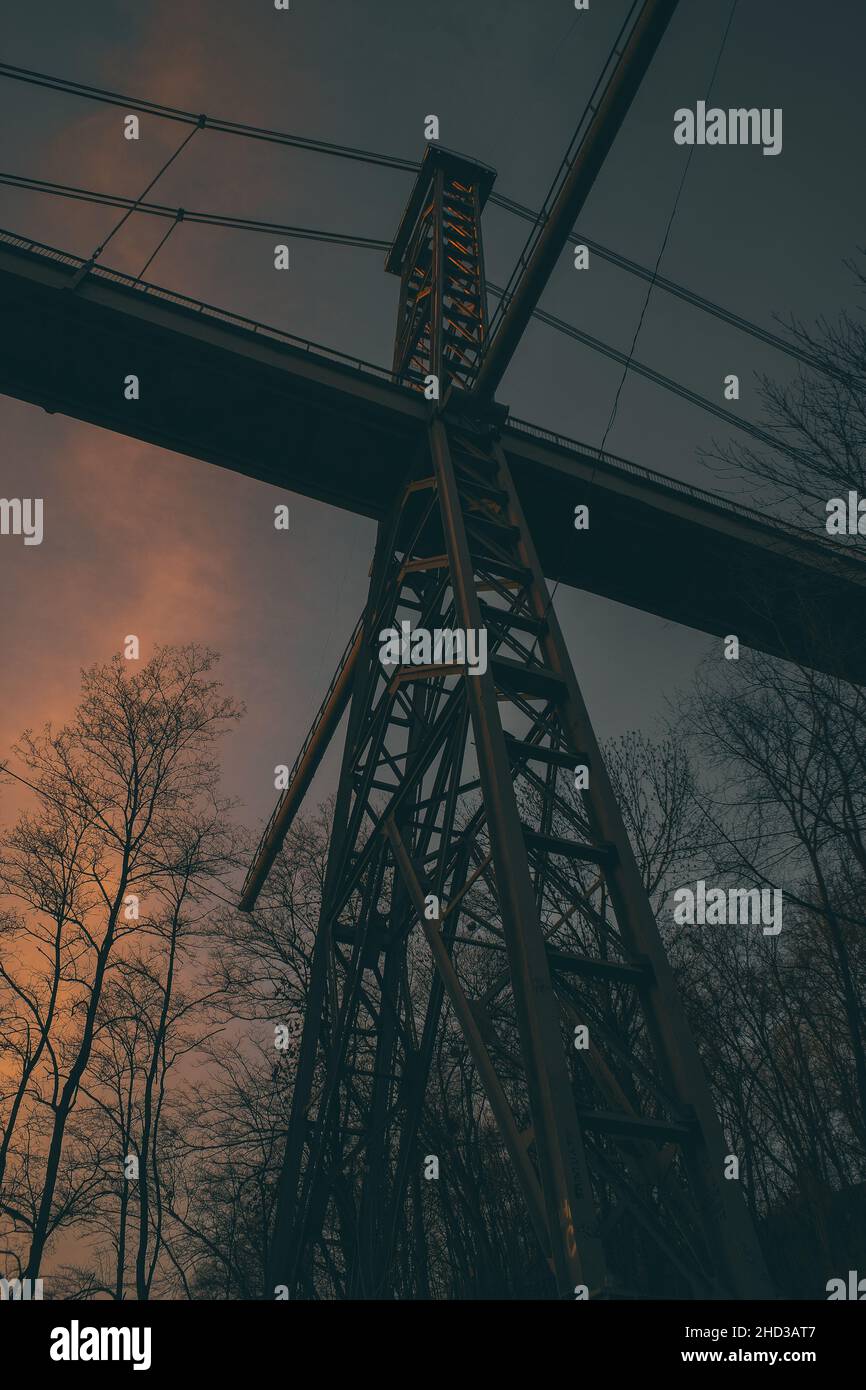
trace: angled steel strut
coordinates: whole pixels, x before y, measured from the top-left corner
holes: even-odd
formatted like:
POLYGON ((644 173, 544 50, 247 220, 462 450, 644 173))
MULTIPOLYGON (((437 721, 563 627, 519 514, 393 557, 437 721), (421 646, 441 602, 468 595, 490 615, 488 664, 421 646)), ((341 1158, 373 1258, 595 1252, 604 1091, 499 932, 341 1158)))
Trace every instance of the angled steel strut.
POLYGON ((607 155, 677 7, 678 0, 646 0, 631 25, 627 19, 621 36, 622 48, 617 46, 610 58, 615 61, 598 99, 585 113, 590 118, 585 130, 579 131, 563 164, 549 215, 539 218, 535 236, 531 237, 518 266, 516 281, 508 287, 501 317, 485 353, 473 387, 480 400, 491 399, 497 389, 607 155))

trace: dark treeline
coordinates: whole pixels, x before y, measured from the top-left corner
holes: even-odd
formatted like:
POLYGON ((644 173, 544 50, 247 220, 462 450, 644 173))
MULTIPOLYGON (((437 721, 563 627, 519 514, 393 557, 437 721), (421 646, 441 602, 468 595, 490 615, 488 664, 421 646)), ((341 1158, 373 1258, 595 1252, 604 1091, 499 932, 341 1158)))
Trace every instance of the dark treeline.
MULTIPOLYGON (((80 718, 59 735, 24 744, 30 780, 41 792, 38 813, 24 814, 8 837, 1 867, 8 905, 2 926, 2 1208, 8 1276, 42 1273, 55 1296, 250 1298, 264 1296, 266 1253, 326 861, 330 807, 295 826, 254 915, 234 912, 230 887, 247 853, 215 795, 208 743, 236 712, 205 676, 211 658, 164 652, 133 678, 113 667, 89 674, 80 718), (275 1026, 287 1028, 289 1046, 275 1048, 275 1026)), ((742 1158, 741 1184, 783 1290, 818 1298, 828 1278, 853 1267, 863 1230, 866 1129, 864 1072, 865 702, 862 693, 745 655, 734 671, 707 670, 686 708, 678 737, 627 736, 606 753, 712 1086, 730 1152, 742 1158), (672 892, 700 876, 715 883, 784 888, 784 926, 775 937, 755 926, 681 927, 671 920, 672 892)), ((545 1269, 459 1028, 448 1016, 437 1043, 397 1257, 389 1270, 388 1296, 456 1298, 533 1296, 549 1293, 545 1269), (425 1156, 439 1158, 439 1181, 423 1179, 425 1156)), ((489 951, 471 987, 482 995, 501 966, 489 951)), ((496 999, 492 1017, 508 1028, 508 991, 496 999)), ((411 967, 421 973, 432 969, 420 940, 411 967)), ((556 939, 565 948, 583 946, 567 923, 556 939)), ((620 1019, 640 1049, 640 1020, 620 1019)))

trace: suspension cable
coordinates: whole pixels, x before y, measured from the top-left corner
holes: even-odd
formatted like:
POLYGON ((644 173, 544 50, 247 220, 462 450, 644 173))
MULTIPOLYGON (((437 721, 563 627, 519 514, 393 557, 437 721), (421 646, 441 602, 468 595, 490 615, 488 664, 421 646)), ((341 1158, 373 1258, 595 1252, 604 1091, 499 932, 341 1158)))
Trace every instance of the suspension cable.
MULTIPOLYGON (((537 307, 532 317, 548 326, 579 342, 622 366, 629 364, 630 370, 711 414, 732 427, 749 434, 768 447, 794 455, 796 451, 788 449, 768 432, 649 366, 635 359, 625 352, 615 348, 592 335, 537 307)), ((503 291, 488 281, 487 288, 495 295, 500 295, 503 291)))
POLYGON ((133 209, 147 215, 237 230, 286 235, 301 239, 344 245, 379 251, 389 251, 392 242, 386 240, 283 224, 225 214, 201 212, 127 198, 120 195, 105 194, 72 186, 0 172, 0 184, 104 206, 133 209))
POLYGON ((169 157, 141 194, 127 209, 113 229, 96 248, 89 259, 80 269, 70 287, 74 290, 81 281, 89 272, 108 244, 142 202, 147 193, 152 189, 166 171, 205 123, 207 119, 201 114, 196 125, 183 140, 176 150, 169 157))
MULTIPOLYGON (((196 124, 202 119, 199 115, 183 109, 129 96, 0 62, 0 76, 61 92, 187 124, 196 124)), ((418 162, 383 154, 215 117, 207 116, 207 127, 226 133, 299 148, 337 157, 366 162, 407 172, 418 172, 418 162)))
MULTIPOLYGON (((418 173, 420 164, 416 161, 214 117, 205 117, 209 129, 362 162, 410 173, 418 173)), ((76 96, 189 124, 197 124, 204 118, 192 112, 0 62, 0 76, 76 96)), ((843 380, 844 372, 821 360, 775 333, 756 324, 666 277, 655 274, 655 286, 819 372, 843 380)), ((655 272, 585 236, 576 228, 572 234, 594 254, 627 273, 652 282, 655 272)), ((487 203, 541 227, 547 219, 544 209, 536 210, 493 190, 487 203)), ((367 238, 343 238, 336 235, 333 239, 340 244, 368 246, 387 250, 391 243, 367 238)), ((245 219, 211 218, 206 214, 187 214, 187 221, 214 221, 218 225, 243 227, 245 219)), ((37 180, 22 180, 20 186, 59 192, 62 186, 42 184, 37 180)), ((89 194, 85 199, 125 206, 104 195, 89 194)), ((295 234, 321 240, 332 239, 323 233, 309 234, 299 230, 295 234)), ((250 222, 250 230, 281 230, 269 224, 255 226, 250 222)), ((13 183, 13 176, 5 175, 0 182, 13 183)), ((167 211, 163 215, 174 215, 174 210, 167 211)))

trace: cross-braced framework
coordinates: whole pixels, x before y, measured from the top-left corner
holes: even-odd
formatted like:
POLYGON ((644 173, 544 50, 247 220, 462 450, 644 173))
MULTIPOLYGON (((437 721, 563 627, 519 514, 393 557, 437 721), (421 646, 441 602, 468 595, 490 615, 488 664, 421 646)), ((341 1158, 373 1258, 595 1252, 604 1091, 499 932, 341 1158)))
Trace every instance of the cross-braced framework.
MULTIPOLYGON (((723 1138, 656 925, 499 440, 504 412, 461 389, 463 359, 443 357, 441 333, 422 316, 445 311, 435 269, 422 284, 415 247, 443 244, 436 218, 449 217, 447 201, 429 199, 429 167, 424 168, 400 232, 406 247, 397 352, 414 380, 439 368, 447 400, 431 409, 430 426, 378 541, 357 648, 357 666, 278 1206, 270 1275, 297 1296, 386 1297, 392 1292, 393 1251, 410 1240, 407 1188, 422 1159, 418 1143, 427 1080, 439 1030, 458 1027, 482 1083, 489 1120, 507 1151, 537 1239, 562 1297, 583 1286, 590 1298, 665 1291, 687 1297, 771 1296, 757 1241, 736 1184, 726 1181, 723 1138)), ((489 171, 460 162, 469 205, 478 209, 489 171)), ((415 1232, 415 1275, 423 1292, 423 1236, 415 1232)), ((447 154, 428 160, 440 185, 447 154)))
POLYGON ((466 386, 471 384, 486 345, 487 318, 480 216, 493 182, 495 173, 438 146, 429 146, 386 267, 402 279, 393 368, 396 374, 422 390, 431 374, 441 381, 450 380, 466 386))

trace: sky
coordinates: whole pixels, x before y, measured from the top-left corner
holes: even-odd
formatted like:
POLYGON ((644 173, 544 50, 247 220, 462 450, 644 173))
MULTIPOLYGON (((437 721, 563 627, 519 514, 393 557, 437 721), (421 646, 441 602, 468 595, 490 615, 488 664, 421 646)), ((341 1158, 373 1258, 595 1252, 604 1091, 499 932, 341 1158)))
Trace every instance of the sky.
MULTIPOLYGON (((222 678, 249 715, 224 745, 225 791, 241 799, 244 821, 254 828, 273 808, 273 766, 292 763, 364 602, 375 528, 371 522, 210 466, 0 396, 0 497, 43 497, 46 535, 40 547, 0 536, 1 640, 0 760, 21 729, 67 718, 75 705, 80 667, 107 660, 135 632, 145 659, 156 643, 201 642, 222 653, 222 678), (281 500, 292 508, 289 533, 273 530, 273 508, 281 500)), ((570 0, 369 0, 293 0, 287 13, 268 0, 88 0, 86 7, 46 0, 5 13, 2 61, 194 111, 420 160, 425 116, 438 114, 442 143, 495 167, 497 191, 536 208, 541 203, 627 8, 626 0, 595 0, 579 14, 570 0)), ((711 95, 715 105, 783 108, 783 150, 773 159, 750 147, 697 149, 692 159, 660 266, 661 272, 764 326, 776 315, 833 319, 850 302, 852 278, 844 263, 864 240, 862 55, 866 48, 866 7, 857 0, 739 0, 711 95)), ((273 270, 273 237, 186 225, 175 231, 148 271, 147 279, 381 365, 390 365, 398 282, 384 273, 382 254, 298 240, 287 274, 273 270)), ((394 234, 411 186, 411 175, 205 131, 198 133, 148 196, 161 203, 386 238, 394 234)), ((732 0, 683 0, 579 221, 584 234, 646 265, 657 261, 688 152, 673 142, 673 111, 705 98, 732 0)), ((138 142, 123 139, 123 110, 0 78, 0 170, 138 198, 189 128, 144 116, 138 142)), ((656 725, 707 654, 721 656, 717 641, 585 594, 560 589, 555 602, 592 715, 602 738, 656 725)), ((578 344, 533 323, 498 393, 515 414, 597 447, 603 437, 622 371, 578 344)), ((791 376, 788 359, 655 290, 641 328, 634 356, 721 404, 724 375, 739 374, 743 417, 761 420, 754 375, 791 376)), ((710 416, 630 374, 607 443, 608 450, 665 473, 752 501, 747 479, 715 476, 698 453, 733 436, 710 416)), ((544 293, 543 307, 623 350, 631 345, 647 286, 598 260, 579 273, 565 254, 544 293)), ((112 231, 118 212, 0 186, 0 227, 86 257, 112 231)), ((112 240, 102 262, 138 275, 167 226, 135 215, 112 240)), ((488 274, 505 283, 528 226, 491 206, 483 220, 488 274)), ((333 786, 336 744, 313 786, 314 798, 333 786)), ((0 820, 15 812, 15 793, 3 788, 0 820)))

